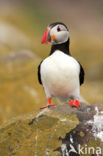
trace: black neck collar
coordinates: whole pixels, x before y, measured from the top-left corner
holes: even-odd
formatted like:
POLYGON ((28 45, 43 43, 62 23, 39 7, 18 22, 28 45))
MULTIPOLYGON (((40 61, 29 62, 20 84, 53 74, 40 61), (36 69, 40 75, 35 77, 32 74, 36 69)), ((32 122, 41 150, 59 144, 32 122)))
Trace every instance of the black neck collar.
POLYGON ((51 56, 56 50, 59 50, 68 55, 70 55, 69 48, 69 44, 70 40, 69 39, 64 43, 60 44, 52 45, 50 53, 51 56))

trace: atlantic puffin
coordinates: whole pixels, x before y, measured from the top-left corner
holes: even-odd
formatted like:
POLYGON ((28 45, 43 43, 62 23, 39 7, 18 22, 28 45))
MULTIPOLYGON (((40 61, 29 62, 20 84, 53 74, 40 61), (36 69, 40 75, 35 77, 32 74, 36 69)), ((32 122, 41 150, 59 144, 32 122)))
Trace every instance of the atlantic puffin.
POLYGON ((38 79, 40 84, 43 85, 44 90, 47 98, 48 103, 46 106, 42 107, 41 108, 41 109, 54 106, 56 105, 52 104, 51 103, 51 98, 55 97, 56 98, 63 102, 64 102, 70 105, 70 106, 77 107, 77 109, 80 105, 80 85, 82 85, 84 81, 84 71, 82 65, 75 59, 71 56, 69 48, 70 38, 69 30, 65 24, 61 22, 56 22, 51 24, 50 24, 44 34, 41 42, 42 44, 46 43, 45 44, 51 43, 51 48, 49 56, 46 58, 39 64, 38 69, 38 79))

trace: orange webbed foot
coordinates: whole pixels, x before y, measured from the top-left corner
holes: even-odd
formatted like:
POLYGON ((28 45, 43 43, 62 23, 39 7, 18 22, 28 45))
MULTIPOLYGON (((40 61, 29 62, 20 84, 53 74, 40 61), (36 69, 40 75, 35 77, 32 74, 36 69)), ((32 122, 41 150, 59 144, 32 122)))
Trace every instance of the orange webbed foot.
POLYGON ((78 108, 80 107, 80 103, 79 100, 73 100, 67 103, 68 104, 71 106, 78 108))
POLYGON ((54 104, 52 104, 48 105, 50 104, 47 105, 42 107, 39 109, 49 108, 57 105, 54 104))
POLYGON ((57 105, 53 104, 51 104, 51 98, 48 98, 48 104, 47 105, 40 108, 40 109, 49 108, 57 105))

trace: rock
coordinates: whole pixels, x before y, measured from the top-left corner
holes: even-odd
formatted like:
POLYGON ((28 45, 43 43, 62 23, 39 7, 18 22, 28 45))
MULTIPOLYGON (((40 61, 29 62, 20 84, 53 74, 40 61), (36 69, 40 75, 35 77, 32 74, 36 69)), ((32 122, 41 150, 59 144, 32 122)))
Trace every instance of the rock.
POLYGON ((95 62, 97 61, 93 62, 93 65, 92 63, 88 69, 88 77, 90 81, 92 81, 101 80, 99 81, 103 80, 103 69, 102 71, 103 67, 103 62, 101 61, 95 62))
POLYGON ((27 50, 19 50, 19 51, 8 53, 10 54, 7 54, 0 56, 0 63, 6 63, 12 61, 18 60, 19 62, 20 60, 23 61, 21 60, 33 59, 37 58, 37 55, 32 52, 33 51, 27 50))
POLYGON ((25 33, 23 33, 20 29, 13 25, 6 22, 0 21, 0 47, 3 46, 11 48, 17 48, 20 47, 18 48, 22 47, 20 48, 28 47, 29 49, 30 45, 30 40, 25 33))
POLYGON ((6 59, 0 63, 0 124, 10 119, 15 116, 19 116, 19 115, 28 113, 32 111, 41 107, 44 102, 45 104, 45 95, 43 94, 44 92, 40 85, 39 85, 37 77, 37 71, 38 65, 40 62, 41 61, 39 57, 34 54, 33 56, 28 50, 27 54, 21 53, 18 54, 16 53, 14 58, 6 59), (30 57, 28 56, 30 53, 30 57), (34 59, 31 58, 34 57, 34 59), (21 56, 22 54, 22 58, 21 56))
POLYGON ((103 153, 103 144, 102 139, 95 135, 103 131, 103 123, 102 114, 103 106, 102 104, 98 104, 90 105, 85 103, 81 103, 81 107, 79 109, 70 107, 69 105, 59 105, 55 107, 49 108, 42 110, 37 110, 31 113, 25 114, 27 115, 17 117, 1 125, 0 130, 0 156, 24 156, 22 155, 29 156, 80 156, 78 155, 84 156, 85 151, 86 149, 89 153, 88 148, 93 146, 94 150, 89 154, 85 154, 86 156, 97 155, 97 148, 98 146, 101 150, 101 156, 103 153), (79 154, 79 150, 78 148, 80 145, 83 151, 79 154), (99 123, 97 122, 101 123, 101 128, 99 123), (99 126, 99 130, 97 127, 95 126, 99 126), (98 118, 98 122, 97 121, 98 118))

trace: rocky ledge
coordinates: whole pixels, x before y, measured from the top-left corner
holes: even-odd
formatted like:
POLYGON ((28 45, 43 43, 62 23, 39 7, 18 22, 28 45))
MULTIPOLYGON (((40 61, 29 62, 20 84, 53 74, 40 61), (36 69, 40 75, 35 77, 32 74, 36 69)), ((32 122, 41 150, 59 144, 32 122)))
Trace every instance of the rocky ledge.
POLYGON ((81 107, 79 109, 70 107, 69 105, 59 105, 55 107, 49 108, 50 109, 47 108, 43 110, 37 110, 31 113, 29 113, 25 115, 17 117, 1 125, 0 130, 0 156, 80 156, 102 156, 103 154, 103 105, 98 103, 91 105, 85 103, 81 103, 81 107))

